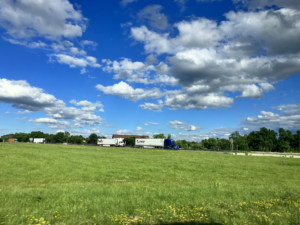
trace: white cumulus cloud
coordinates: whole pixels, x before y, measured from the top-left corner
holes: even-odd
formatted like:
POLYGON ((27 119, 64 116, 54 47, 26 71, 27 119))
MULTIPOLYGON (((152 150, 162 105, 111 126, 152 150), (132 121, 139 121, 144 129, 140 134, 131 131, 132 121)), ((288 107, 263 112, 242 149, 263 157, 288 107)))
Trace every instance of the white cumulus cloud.
POLYGON ((0 26, 7 30, 7 33, 14 38, 26 38, 40 36, 51 39, 57 39, 62 37, 69 38, 80 37, 85 30, 87 19, 83 17, 80 11, 74 9, 73 5, 67 0, 40 0, 36 1, 28 0, 8 1, 4 0, 0 2, 0 26))
POLYGON ((204 127, 198 126, 190 125, 184 122, 181 122, 177 120, 173 121, 169 121, 168 126, 169 126, 173 129, 179 130, 190 131, 195 131, 201 129, 205 128, 204 127))
POLYGON ((14 80, 0 79, 0 102, 10 104, 16 108, 26 110, 20 113, 39 112, 44 112, 50 119, 61 120, 71 120, 75 123, 79 124, 83 124, 91 126, 100 125, 103 120, 100 116, 95 115, 93 112, 82 109, 78 109, 74 107, 66 107, 66 104, 62 100, 56 99, 53 95, 45 93, 43 89, 31 86, 30 84, 23 80, 15 81, 14 80))
POLYGON ((113 95, 118 97, 122 97, 135 101, 143 99, 152 98, 158 98, 163 94, 158 90, 160 89, 156 88, 146 90, 138 88, 136 89, 133 88, 125 82, 122 81, 117 84, 115 84, 111 86, 104 87, 104 86, 99 84, 95 87, 100 91, 101 91, 106 95, 113 95))

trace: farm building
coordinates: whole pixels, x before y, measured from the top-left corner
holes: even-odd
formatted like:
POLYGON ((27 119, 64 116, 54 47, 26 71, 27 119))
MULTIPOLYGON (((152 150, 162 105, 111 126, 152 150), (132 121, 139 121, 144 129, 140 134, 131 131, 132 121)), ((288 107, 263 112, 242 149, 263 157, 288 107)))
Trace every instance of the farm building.
POLYGON ((118 139, 121 140, 119 139, 123 140, 125 138, 130 137, 143 138, 143 137, 147 139, 150 139, 149 136, 139 135, 125 135, 113 134, 112 138, 114 139, 118 139))

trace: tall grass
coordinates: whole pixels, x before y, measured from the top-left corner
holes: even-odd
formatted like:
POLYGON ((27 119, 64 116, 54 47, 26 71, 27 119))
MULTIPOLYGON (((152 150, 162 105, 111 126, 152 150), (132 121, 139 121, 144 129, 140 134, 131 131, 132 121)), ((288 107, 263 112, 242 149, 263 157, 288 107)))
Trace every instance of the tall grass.
POLYGON ((0 151, 0 224, 162 224, 188 223, 197 224, 300 224, 300 174, 300 159, 284 158, 241 156, 235 156, 227 154, 162 150, 71 146, 45 145, 26 143, 1 143, 0 151))

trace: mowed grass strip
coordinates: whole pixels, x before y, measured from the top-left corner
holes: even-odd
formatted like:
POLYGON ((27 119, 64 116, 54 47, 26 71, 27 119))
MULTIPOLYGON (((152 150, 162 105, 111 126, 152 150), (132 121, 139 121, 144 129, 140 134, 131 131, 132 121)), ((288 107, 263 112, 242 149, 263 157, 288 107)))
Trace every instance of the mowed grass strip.
POLYGON ((226 154, 144 149, 113 148, 78 146, 46 145, 27 143, 0 143, 0 224, 180 224, 300 224, 300 159, 286 158, 239 156, 226 154))

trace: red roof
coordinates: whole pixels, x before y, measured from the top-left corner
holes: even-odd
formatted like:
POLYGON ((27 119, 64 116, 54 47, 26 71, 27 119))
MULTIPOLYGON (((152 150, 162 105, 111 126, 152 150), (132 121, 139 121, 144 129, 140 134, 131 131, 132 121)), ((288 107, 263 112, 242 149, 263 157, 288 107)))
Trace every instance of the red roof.
POLYGON ((143 138, 143 137, 147 139, 150 139, 149 136, 139 135, 125 135, 113 134, 112 138, 123 138, 130 137, 143 138))

